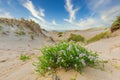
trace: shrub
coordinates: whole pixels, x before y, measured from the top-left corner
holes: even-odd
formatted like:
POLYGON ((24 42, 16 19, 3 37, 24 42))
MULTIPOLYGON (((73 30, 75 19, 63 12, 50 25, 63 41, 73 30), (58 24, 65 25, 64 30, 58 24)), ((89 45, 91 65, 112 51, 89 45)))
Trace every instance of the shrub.
POLYGON ((32 33, 30 36, 33 41, 34 39, 34 35, 32 33))
POLYGON ((49 39, 53 42, 55 42, 53 38, 50 36, 49 39))
POLYGON ((98 59, 98 55, 95 53, 91 51, 86 50, 85 48, 76 43, 72 42, 61 42, 57 44, 52 46, 46 46, 41 49, 41 51, 43 55, 39 57, 38 58, 38 62, 34 63, 34 66, 36 66, 36 71, 43 75, 47 72, 61 68, 64 68, 66 70, 73 69, 79 72, 82 72, 83 68, 87 67, 88 66, 92 66, 92 67, 97 65, 101 62, 103 62, 98 59))
POLYGON ((15 33, 18 35, 25 35, 25 32, 23 31, 16 31, 15 33))
POLYGON ((2 26, 0 26, 0 30, 2 30, 2 26))
POLYGON ((57 36, 58 34, 58 37, 61 37, 63 33, 64 32, 58 32, 57 36))
POLYGON ((117 30, 118 29, 120 29, 120 16, 118 16, 116 20, 112 23, 111 32, 113 32, 117 30))
POLYGON ((74 34, 71 33, 69 39, 68 37, 68 41, 73 41, 80 42, 78 41, 84 42, 85 39, 83 39, 85 38, 80 35, 74 34))
POLYGON ((105 31, 107 32, 103 32, 101 33, 96 35, 88 40, 87 39, 87 43, 91 43, 99 40, 103 38, 109 37, 110 33, 109 31, 105 31))
POLYGON ((25 55, 21 54, 23 55, 20 55, 20 60, 25 61, 30 59, 30 56, 25 55))

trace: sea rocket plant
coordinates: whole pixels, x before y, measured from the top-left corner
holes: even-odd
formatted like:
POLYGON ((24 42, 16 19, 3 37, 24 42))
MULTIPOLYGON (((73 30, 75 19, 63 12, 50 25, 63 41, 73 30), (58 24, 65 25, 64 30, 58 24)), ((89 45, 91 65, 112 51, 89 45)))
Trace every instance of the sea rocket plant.
POLYGON ((57 44, 56 45, 48 46, 47 46, 41 49, 41 51, 43 54, 43 56, 41 56, 37 59, 40 60, 36 63, 35 67, 36 66, 37 73, 38 72, 42 74, 47 73, 45 72, 55 70, 59 68, 61 68, 59 69, 63 68, 67 70, 72 69, 77 70, 75 71, 81 72, 83 69, 84 68, 88 66, 94 66, 99 63, 102 62, 98 59, 98 55, 95 53, 91 51, 86 50, 85 48, 78 44, 73 42, 61 42, 57 44))

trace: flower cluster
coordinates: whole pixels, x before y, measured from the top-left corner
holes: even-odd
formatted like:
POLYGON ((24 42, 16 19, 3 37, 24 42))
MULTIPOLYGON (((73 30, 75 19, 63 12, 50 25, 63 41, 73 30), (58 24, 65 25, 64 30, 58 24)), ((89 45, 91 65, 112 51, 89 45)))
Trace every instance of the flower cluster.
POLYGON ((54 70, 59 68, 63 68, 67 70, 72 69, 77 70, 75 71, 81 72, 83 68, 85 68, 87 66, 92 66, 97 65, 95 64, 99 62, 98 57, 99 56, 95 53, 91 51, 86 50, 85 48, 80 45, 73 42, 61 42, 57 44, 52 46, 48 46, 41 49, 41 51, 43 54, 44 55, 38 58, 39 60, 39 61, 36 66, 37 67, 37 71, 40 73, 46 73, 48 71, 54 70))

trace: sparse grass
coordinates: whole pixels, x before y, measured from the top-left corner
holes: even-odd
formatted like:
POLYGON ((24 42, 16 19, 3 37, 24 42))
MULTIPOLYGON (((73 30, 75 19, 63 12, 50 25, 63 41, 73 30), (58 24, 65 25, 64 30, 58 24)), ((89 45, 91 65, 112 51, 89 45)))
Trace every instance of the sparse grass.
POLYGON ((120 16, 118 16, 116 20, 112 23, 111 32, 113 32, 117 30, 118 29, 120 29, 120 16))
POLYGON ((51 41, 55 42, 53 38, 51 36, 49 37, 51 41))
POLYGON ((18 35, 25 35, 25 32, 23 31, 16 31, 14 32, 18 35))
POLYGON ((12 19, 4 18, 0 18, 0 23, 10 26, 16 26, 21 29, 24 28, 28 28, 29 29, 36 34, 42 33, 42 29, 41 29, 39 24, 32 20, 27 20, 23 18, 19 19, 20 20, 16 19, 12 19))
POLYGON ((101 33, 96 35, 88 40, 87 39, 87 43, 91 43, 99 40, 105 38, 109 37, 110 33, 109 31, 105 31, 107 32, 103 32, 101 33))
POLYGON ((34 35, 32 33, 30 36, 33 41, 34 39, 34 35))
POLYGON ((58 37, 61 37, 63 33, 64 32, 58 32, 57 36, 58 34, 58 37))
POLYGON ((0 24, 0 30, 2 30, 2 26, 0 24))
POLYGON ((25 61, 30 59, 30 56, 23 54, 21 54, 19 58, 21 59, 19 60, 25 61))
POLYGON ((69 79, 72 80, 77 80, 75 78, 71 78, 73 79, 69 79))
POLYGON ((98 64, 103 63, 104 65, 105 61, 101 60, 99 60, 98 55, 97 53, 90 51, 89 51, 80 45, 76 43, 72 42, 63 42, 65 41, 61 42, 55 45, 47 46, 43 47, 41 50, 41 51, 43 55, 39 57, 38 58, 38 62, 36 62, 35 61, 34 66, 36 66, 36 71, 41 74, 44 75, 46 72, 55 71, 55 70, 63 68, 63 69, 68 70, 73 69, 81 73, 84 68, 88 66, 94 67, 100 65, 98 64))
POLYGON ((68 41, 73 41, 80 42, 84 42, 85 41, 84 37, 80 35, 74 34, 71 33, 69 39, 68 37, 68 41))

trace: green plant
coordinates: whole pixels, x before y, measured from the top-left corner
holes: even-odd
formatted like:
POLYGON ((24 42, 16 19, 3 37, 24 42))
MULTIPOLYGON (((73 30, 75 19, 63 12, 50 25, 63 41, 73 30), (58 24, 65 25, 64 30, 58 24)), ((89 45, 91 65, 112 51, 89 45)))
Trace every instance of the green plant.
POLYGON ((19 58, 21 59, 19 60, 25 61, 30 59, 30 56, 22 54, 21 54, 19 58))
POLYGON ((118 16, 116 20, 112 23, 111 32, 113 32, 117 30, 118 29, 120 29, 120 16, 118 16))
POLYGON ((109 37, 110 33, 109 31, 105 31, 107 32, 103 32, 101 33, 96 35, 88 40, 87 39, 87 43, 91 43, 99 40, 104 38, 109 37))
POLYGON ((73 42, 64 42, 64 41, 59 43, 58 44, 49 46, 46 46, 42 48, 41 47, 41 51, 43 55, 39 57, 38 58, 38 62, 36 62, 35 61, 34 66, 36 66, 36 71, 43 75, 47 72, 55 70, 59 68, 64 68, 66 70, 73 69, 79 72, 82 72, 83 68, 87 67, 88 66, 96 66, 100 63, 104 61, 98 59, 98 57, 97 53, 95 53, 91 51, 86 50, 85 48, 78 44, 73 42))
POLYGON ((80 36, 82 35, 72 34, 71 32, 69 39, 68 37, 68 41, 72 41, 70 40, 78 42, 80 41, 83 42, 85 41, 84 37, 80 36))
POLYGON ((77 80, 74 78, 70 79, 73 80, 77 80))
POLYGON ((63 33, 64 32, 58 32, 57 36, 58 34, 58 37, 61 37, 63 33))
POLYGON ((50 36, 49 39, 53 42, 55 42, 53 38, 50 36))
POLYGON ((32 33, 30 36, 33 41, 34 39, 34 35, 32 33))
POLYGON ((0 26, 0 30, 2 30, 2 26, 0 26))
POLYGON ((25 35, 25 32, 23 31, 16 31, 15 33, 18 35, 25 35))

